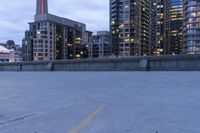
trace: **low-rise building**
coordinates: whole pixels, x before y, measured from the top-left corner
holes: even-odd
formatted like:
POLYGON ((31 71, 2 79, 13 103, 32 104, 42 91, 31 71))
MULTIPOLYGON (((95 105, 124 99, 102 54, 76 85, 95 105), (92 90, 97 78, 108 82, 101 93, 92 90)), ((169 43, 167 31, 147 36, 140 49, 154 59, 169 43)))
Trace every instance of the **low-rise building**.
POLYGON ((0 45, 0 62, 15 62, 15 54, 14 50, 10 50, 0 45))
POLYGON ((22 55, 22 51, 14 51, 14 54, 15 62, 19 62, 23 61, 22 55))
MULTIPOLYGON (((13 56, 14 53, 14 57, 12 57, 12 61, 8 61, 11 62, 21 62, 23 60, 22 55, 22 47, 20 45, 16 45, 14 41, 10 40, 9 40, 5 43, 0 43, 0 46, 4 47, 1 49, 4 49, 4 51, 8 51, 13 54, 10 54, 13 56)), ((4 58, 6 55, 7 54, 4 54, 4 58)), ((7 59, 6 61, 8 62, 7 59)))
POLYGON ((111 54, 111 49, 110 34, 108 31, 100 31, 96 33, 98 34, 96 36, 95 34, 92 38, 92 43, 89 47, 89 57, 92 58, 100 58, 100 59, 104 58, 108 58, 111 54))

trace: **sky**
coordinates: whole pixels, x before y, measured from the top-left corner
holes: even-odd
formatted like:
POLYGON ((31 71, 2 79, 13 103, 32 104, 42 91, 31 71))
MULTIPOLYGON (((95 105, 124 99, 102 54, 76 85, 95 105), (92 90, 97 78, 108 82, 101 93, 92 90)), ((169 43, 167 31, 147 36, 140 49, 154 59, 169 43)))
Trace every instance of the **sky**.
MULTIPOLYGON (((59 16, 71 19, 85 23, 87 26, 87 30, 95 32, 101 30, 108 30, 109 28, 109 1, 107 0, 48 0, 49 8, 49 13, 59 16)), ((36 0, 1 0, 0 17, 0 42, 5 42, 8 40, 14 40, 16 43, 21 45, 21 40, 23 39, 25 30, 28 30, 28 22, 32 22, 34 20, 34 16, 36 11, 36 0)))

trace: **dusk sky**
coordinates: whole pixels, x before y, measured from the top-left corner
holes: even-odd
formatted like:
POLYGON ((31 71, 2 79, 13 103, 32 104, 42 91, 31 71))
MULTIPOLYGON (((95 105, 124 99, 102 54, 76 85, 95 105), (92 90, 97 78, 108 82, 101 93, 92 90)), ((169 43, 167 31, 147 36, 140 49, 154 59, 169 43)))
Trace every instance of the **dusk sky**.
MULTIPOLYGON (((92 1, 84 0, 48 0, 49 4, 49 11, 52 15, 53 14, 71 19, 85 23, 87 26, 87 30, 89 30, 95 32, 99 30, 108 30, 109 28, 109 1, 107 0, 90 0, 92 1)), ((34 18, 36 7, 36 0, 3 0, 5 1, 1 1, 0 16, 0 42, 5 42, 9 39, 14 40, 16 43, 21 45, 21 41, 24 36, 24 32, 28 29, 28 22, 32 22, 34 18)))

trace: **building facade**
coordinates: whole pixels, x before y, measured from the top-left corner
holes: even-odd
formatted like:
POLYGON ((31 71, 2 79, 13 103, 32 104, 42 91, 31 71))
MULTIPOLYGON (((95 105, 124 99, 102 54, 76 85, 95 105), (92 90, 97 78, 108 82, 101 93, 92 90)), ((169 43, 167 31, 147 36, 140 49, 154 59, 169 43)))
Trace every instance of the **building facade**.
POLYGON ((29 31, 26 31, 25 33, 25 37, 22 41, 22 53, 23 61, 33 61, 33 32, 29 31))
MULTIPOLYGON (((5 43, 0 43, 0 47, 1 45, 4 49, 4 51, 6 51, 6 50, 9 51, 9 53, 8 51, 10 57, 9 62, 21 62, 22 60, 22 47, 20 45, 16 45, 14 41, 13 40, 9 40, 5 43)), ((8 58, 8 54, 6 55, 6 53, 4 52, 4 57, 6 57, 7 55, 7 59, 8 58)), ((2 61, 2 60, 0 61, 1 63, 2 61)), ((9 59, 5 60, 6 61, 9 59)), ((3 56, 2 54, 1 56, 3 56)))
POLYGON ((182 36, 183 30, 183 0, 171 0, 171 22, 170 26, 171 34, 171 53, 174 54, 182 54, 183 52, 183 34, 182 36))
POLYGON ((184 47, 185 53, 190 54, 200 54, 200 1, 198 0, 183 0, 183 4, 184 18, 184 30, 183 35, 184 47))
POLYGON ((63 60, 68 59, 83 58, 87 58, 87 51, 86 42, 85 42, 87 35, 86 26, 85 24, 68 19, 56 16, 48 13, 48 1, 46 0, 37 0, 37 2, 36 13, 34 22, 30 22, 29 25, 29 30, 25 32, 25 37, 22 42, 23 44, 24 61, 28 61, 49 60, 63 60))
POLYGON ((152 0, 151 7, 151 44, 151 54, 156 55, 166 54, 170 54, 171 53, 170 50, 170 7, 171 1, 169 0, 152 0))
POLYGON ((0 45, 0 62, 15 62, 15 57, 14 50, 10 50, 0 45))
POLYGON ((134 56, 149 55, 150 51, 150 4, 151 0, 110 0, 110 28, 112 44, 112 53, 116 56, 128 57, 129 56, 134 56))
POLYGON ((93 35, 92 40, 93 40, 92 43, 89 47, 89 57, 92 58, 96 58, 100 59, 109 58, 109 57, 111 54, 111 47, 110 32, 106 31, 98 31, 96 35, 93 35))

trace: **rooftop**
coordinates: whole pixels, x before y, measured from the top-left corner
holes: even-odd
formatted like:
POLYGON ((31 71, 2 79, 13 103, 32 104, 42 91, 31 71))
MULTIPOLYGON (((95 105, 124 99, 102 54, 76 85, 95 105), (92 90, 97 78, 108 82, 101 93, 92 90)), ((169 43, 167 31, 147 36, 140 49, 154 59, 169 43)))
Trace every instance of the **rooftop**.
POLYGON ((38 21, 51 21, 59 24, 68 25, 72 27, 76 27, 74 26, 79 27, 83 27, 81 26, 86 27, 86 25, 80 22, 75 21, 70 19, 65 18, 54 15, 52 14, 47 13, 43 14, 35 15, 35 19, 36 23, 38 21))
POLYGON ((200 129, 199 125, 200 121, 200 115, 199 111, 200 107, 200 91, 199 86, 200 72, 100 72, 25 72, 21 73, 15 72, 1 72, 0 81, 0 129, 1 133, 88 133, 199 133, 200 129))
POLYGON ((0 53, 9 53, 10 51, 6 48, 0 45, 0 53))

